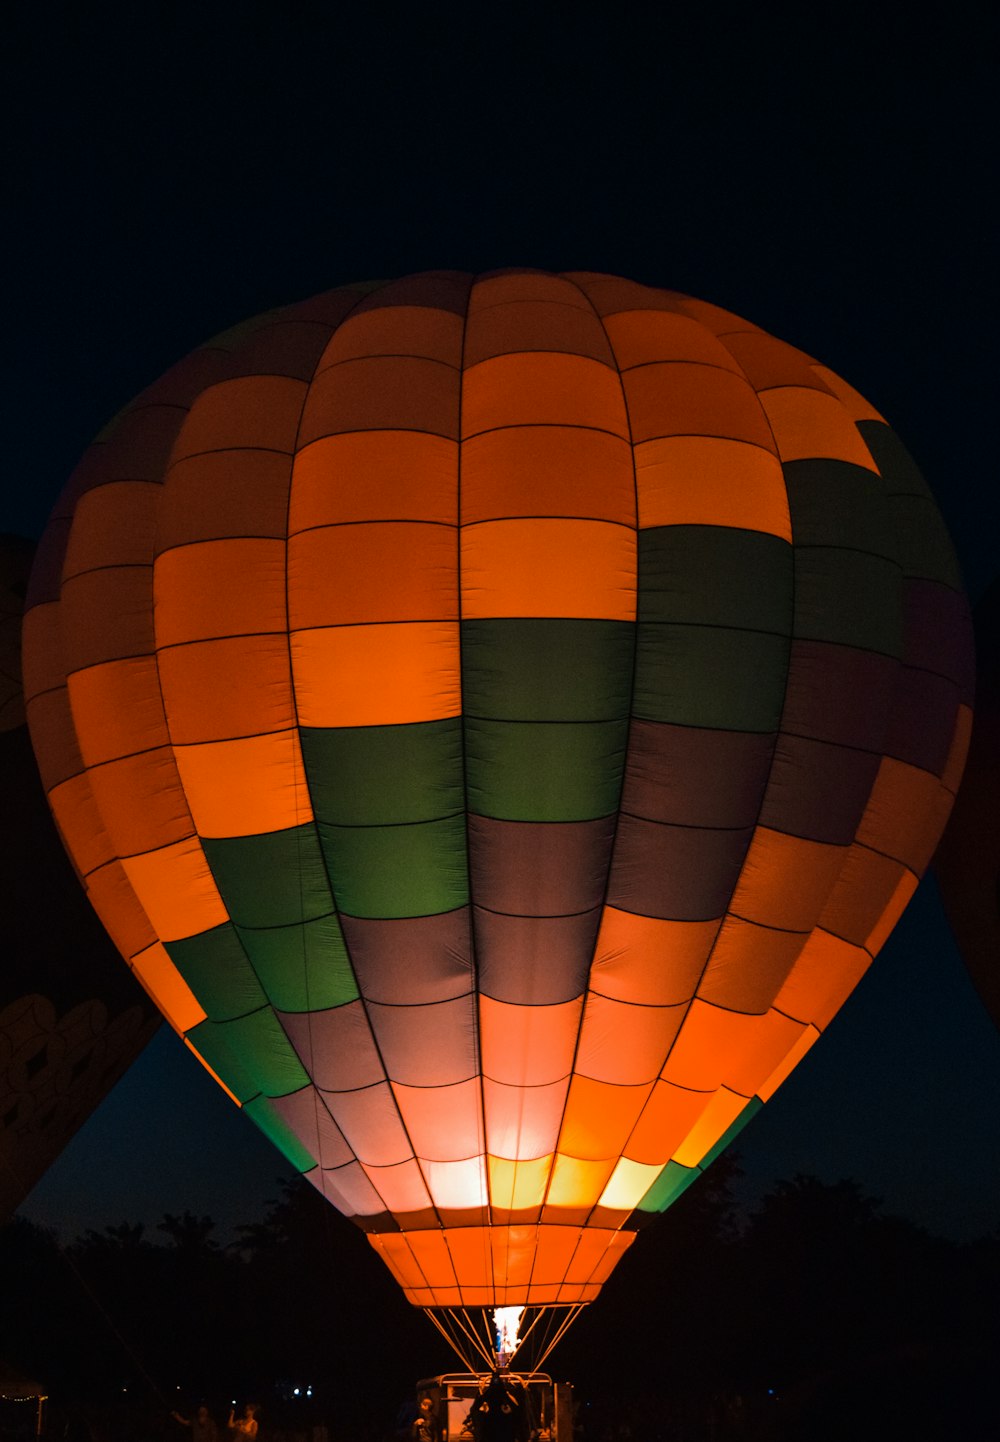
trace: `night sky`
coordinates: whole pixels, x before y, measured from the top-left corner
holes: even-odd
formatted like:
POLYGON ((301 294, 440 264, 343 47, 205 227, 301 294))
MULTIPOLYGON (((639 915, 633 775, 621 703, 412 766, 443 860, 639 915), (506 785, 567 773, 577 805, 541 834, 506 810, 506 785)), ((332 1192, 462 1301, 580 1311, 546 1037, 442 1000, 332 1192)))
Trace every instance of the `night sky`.
MULTIPOLYGON (((699 17, 663 5, 655 20, 628 6, 532 5, 315 7, 299 3, 190 7, 18 5, 5 26, 8 164, 7 423, 0 529, 36 537, 77 458, 102 423, 173 361, 207 337, 257 312, 348 282, 441 267, 481 271, 506 265, 608 271, 710 300, 743 315, 839 371, 889 418, 933 485, 975 601, 998 571, 991 427, 997 380, 991 165, 995 45, 985 7, 952 6, 933 20, 796 7, 701 7, 699 17)), ((1000 1194, 1000 1041, 966 977, 930 882, 828 1034, 739 1140, 748 1197, 797 1170, 857 1181, 895 1210, 946 1236, 973 1237, 996 1227, 1000 1194)), ((189 1209, 229 1227, 256 1218, 288 1167, 165 1029, 21 1208, 65 1233, 189 1209)))

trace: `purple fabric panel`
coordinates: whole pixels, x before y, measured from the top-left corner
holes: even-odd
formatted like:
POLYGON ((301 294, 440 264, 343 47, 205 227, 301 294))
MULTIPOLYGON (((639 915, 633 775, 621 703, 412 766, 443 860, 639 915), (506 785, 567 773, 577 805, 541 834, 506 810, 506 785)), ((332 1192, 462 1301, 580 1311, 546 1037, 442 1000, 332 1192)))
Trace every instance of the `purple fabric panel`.
POLYGON ((340 920, 361 994, 368 1000, 398 1005, 419 1004, 440 1001, 466 994, 474 985, 468 907, 454 911, 425 917, 382 920, 353 918, 343 914, 340 920))
POLYGON ((751 827, 734 830, 715 830, 661 825, 622 815, 620 820, 608 897, 609 905, 638 914, 666 919, 698 921, 715 919, 724 913, 732 896, 752 833, 751 827))
POLYGON ((925 671, 905 666, 900 669, 891 721, 884 742, 884 751, 888 755, 939 776, 943 773, 953 739, 959 702, 959 692, 955 683, 925 671))
POLYGON ((391 306, 421 306, 451 311, 462 316, 466 314, 468 299, 474 278, 471 274, 457 271, 439 271, 409 276, 390 282, 362 300, 352 313, 358 314, 391 306))
POLYGON ((269 1106, 283 1120, 318 1161, 321 1168, 339 1167, 354 1159, 354 1154, 330 1115, 324 1101, 310 1085, 295 1093, 270 1100, 269 1106))
POLYGON ((389 1006, 369 1002, 369 1014, 388 1077, 393 1081, 409 1086, 428 1087, 447 1085, 466 1080, 476 1075, 478 1068, 476 1017, 474 997, 470 994, 455 1000, 418 1006, 389 1006))
POLYGON ((823 842, 846 845, 852 841, 862 818, 880 763, 879 755, 800 737, 781 735, 777 741, 770 781, 760 815, 760 824, 781 832, 823 842))
POLYGON ((591 910, 603 900, 615 816, 590 821, 557 823, 503 821, 470 815, 468 819, 471 889, 474 902, 490 910, 515 915, 540 916, 569 915, 591 910))
POLYGON ((899 662, 889 657, 829 642, 793 640, 781 731, 872 752, 882 753, 899 662))
POLYGON ((630 730, 625 779, 621 810, 649 820, 680 825, 710 827, 744 827, 754 825, 768 774, 773 746, 773 736, 633 720, 630 730))
POLYGON ((547 1005, 568 1001, 585 992, 600 920, 600 907, 577 915, 546 918, 518 917, 494 913, 475 908, 479 985, 481 992, 495 1000, 524 1005, 547 1005))
POLYGON ((309 1013, 277 1013, 282 1025, 304 1066, 322 1091, 340 1091, 366 1087, 384 1079, 384 1071, 361 1000, 328 1010, 309 1013))
POLYGON ((904 597, 904 655, 906 663, 954 680, 960 688, 960 698, 971 704, 975 683, 975 653, 970 626, 967 598, 939 583, 927 580, 911 579, 906 582, 904 597))

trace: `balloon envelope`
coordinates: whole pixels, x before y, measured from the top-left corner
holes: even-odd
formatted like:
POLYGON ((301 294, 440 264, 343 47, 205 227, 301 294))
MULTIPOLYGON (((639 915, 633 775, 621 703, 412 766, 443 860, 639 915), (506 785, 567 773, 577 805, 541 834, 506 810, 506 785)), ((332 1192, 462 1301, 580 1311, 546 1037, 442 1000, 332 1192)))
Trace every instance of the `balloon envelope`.
POLYGON ((87 900, 57 835, 38 775, 25 720, 21 682, 21 619, 34 544, 18 536, 0 535, 0 813, 3 829, 3 865, 0 869, 0 915, 3 921, 3 963, 0 972, 0 1222, 13 1212, 145 1045, 159 1024, 159 1014, 125 968, 87 900))
POLYGON ((967 611, 950 547, 926 485, 883 418, 835 374, 750 324, 706 303, 610 277, 522 271, 476 277, 442 272, 338 291, 260 318, 198 350, 131 404, 85 456, 54 516, 34 575, 26 630, 31 726, 51 803, 95 905, 131 966, 230 1093, 328 1198, 365 1228, 413 1302, 429 1307, 591 1301, 643 1217, 664 1209, 766 1100, 821 1033, 893 927, 933 852, 960 774, 969 722, 967 611))

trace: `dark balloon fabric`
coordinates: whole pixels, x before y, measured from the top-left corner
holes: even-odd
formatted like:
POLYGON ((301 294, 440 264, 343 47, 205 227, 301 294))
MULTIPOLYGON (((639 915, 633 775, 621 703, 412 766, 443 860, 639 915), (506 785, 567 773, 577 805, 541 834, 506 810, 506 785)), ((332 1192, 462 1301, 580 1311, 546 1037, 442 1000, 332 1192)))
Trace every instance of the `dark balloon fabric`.
POLYGON ((59 1153, 137 1056, 160 1023, 159 1013, 124 967, 87 899, 58 838, 39 778, 25 721, 21 683, 21 619, 34 545, 16 536, 0 535, 0 813, 3 819, 3 865, 0 869, 0 913, 3 919, 3 948, 0 966, 0 1221, 14 1212, 59 1153))
POLYGON ((995 582, 976 606, 974 615, 977 662, 976 710, 966 768, 954 807, 935 859, 934 867, 946 912, 971 978, 994 1022, 1000 1030, 1000 582, 995 582))
POLYGON ((444 272, 340 290, 259 318, 195 351, 127 408, 84 457, 51 521, 35 571, 25 632, 30 722, 50 801, 94 903, 127 960, 202 1061, 316 1186, 366 1230, 414 1303, 430 1306, 590 1301, 645 1215, 664 1209, 767 1099, 819 1035, 890 932, 932 855, 960 775, 970 720, 968 618, 953 555, 927 487, 884 419, 836 375, 747 322, 700 301, 607 276, 510 271, 480 277, 444 272))

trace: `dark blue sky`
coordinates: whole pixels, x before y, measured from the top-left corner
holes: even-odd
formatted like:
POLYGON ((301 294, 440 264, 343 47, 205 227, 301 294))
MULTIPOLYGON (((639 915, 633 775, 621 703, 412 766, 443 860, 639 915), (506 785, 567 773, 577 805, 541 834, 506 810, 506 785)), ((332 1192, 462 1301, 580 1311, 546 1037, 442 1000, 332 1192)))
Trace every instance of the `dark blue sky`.
MULTIPOLYGON (((987 141, 992 129, 991 40, 983 7, 904 22, 870 11, 863 20, 806 6, 785 17, 714 5, 686 17, 665 6, 657 19, 577 6, 381 6, 315 19, 306 7, 247 4, 238 7, 64 6, 18 11, 8 29, 8 135, 17 139, 5 196, 14 219, 5 309, 8 413, 0 528, 37 536, 67 474, 97 428, 138 390, 204 337, 261 310, 352 280, 451 266, 477 270, 508 264, 604 270, 697 295, 741 313, 840 371, 890 418, 933 484, 975 598, 997 573, 992 416, 996 383, 992 216, 987 141)), ((925 888, 842 1016, 740 1140, 750 1195, 775 1176, 811 1170, 831 1180, 851 1174, 889 1206, 947 1234, 970 1235, 994 1225, 1000 1199, 1000 1041, 972 992, 931 888, 925 888)), ((169 1035, 162 1034, 29 1198, 24 1214, 69 1229, 189 1209, 230 1225, 258 1214, 284 1164, 169 1035)))

